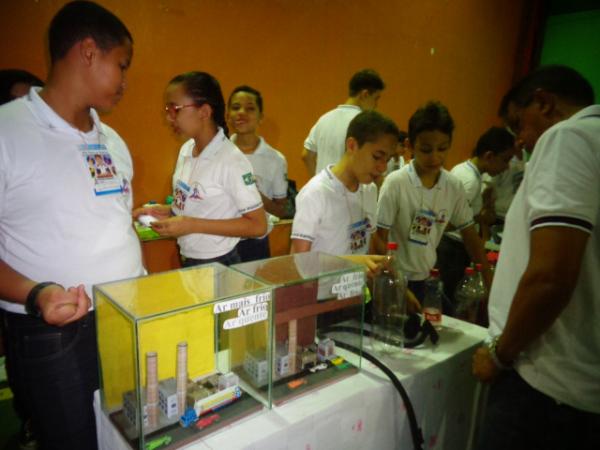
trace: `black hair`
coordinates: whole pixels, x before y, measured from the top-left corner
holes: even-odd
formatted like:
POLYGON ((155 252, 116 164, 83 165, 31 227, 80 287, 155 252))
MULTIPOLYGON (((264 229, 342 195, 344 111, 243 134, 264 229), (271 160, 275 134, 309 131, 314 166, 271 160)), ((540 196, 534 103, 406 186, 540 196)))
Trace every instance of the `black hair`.
POLYGON ((11 101, 15 98, 11 94, 11 90, 14 85, 18 83, 26 83, 32 86, 44 86, 44 82, 34 75, 24 70, 16 69, 7 69, 3 70, 0 70, 0 105, 11 101))
POLYGON ((169 85, 176 84, 181 84, 184 88, 187 95, 192 98, 195 104, 199 106, 206 104, 210 105, 212 109, 212 119, 216 125, 223 128, 225 135, 228 135, 228 129, 225 119, 225 103, 219 81, 207 72, 193 71, 178 75, 169 82, 169 85))
POLYGON ((452 140, 452 135, 455 127, 454 122, 447 108, 440 101, 429 101, 412 115, 409 121, 408 133, 410 142, 414 147, 417 135, 425 131, 439 131, 448 135, 452 140))
POLYGON ((228 100, 228 106, 231 106, 231 101, 234 95, 239 92, 243 92, 248 93, 254 95, 256 99, 256 103, 258 108, 261 113, 263 112, 263 101, 261 93, 257 90, 247 85, 243 85, 235 87, 231 93, 228 100))
POLYGON ((491 127, 479 138, 475 148, 472 153, 472 156, 477 157, 482 156, 485 152, 490 151, 495 155, 497 155, 514 147, 515 141, 515 137, 506 128, 498 127, 491 127))
POLYGON ((367 142, 374 142, 383 135, 391 135, 399 139, 400 135, 400 131, 393 120, 374 110, 361 112, 353 118, 348 127, 346 138, 353 137, 361 148, 367 142))
POLYGON ((378 73, 371 69, 363 69, 352 76, 349 83, 349 96, 354 97, 359 94, 362 90, 367 89, 371 94, 376 91, 385 89, 385 85, 382 79, 378 73))
POLYGON ((95 3, 87 1, 74 1, 67 4, 55 15, 50 24, 48 35, 50 58, 52 64, 65 56, 74 44, 88 37, 92 38, 100 49, 106 52, 122 44, 128 39, 133 44, 133 39, 128 29, 118 17, 103 7, 95 3))
POLYGON ((527 107, 533 100, 535 91, 539 89, 552 93, 569 102, 579 106, 587 106, 593 104, 595 96, 593 88, 589 82, 579 73, 575 70, 567 66, 561 65, 549 65, 540 67, 526 76, 510 89, 506 95, 502 99, 498 113, 500 117, 507 119, 509 105, 514 104, 519 107, 527 107))
POLYGON ((400 130, 399 133, 399 141, 402 145, 403 144, 407 137, 408 139, 408 134, 406 131, 402 130, 400 130))

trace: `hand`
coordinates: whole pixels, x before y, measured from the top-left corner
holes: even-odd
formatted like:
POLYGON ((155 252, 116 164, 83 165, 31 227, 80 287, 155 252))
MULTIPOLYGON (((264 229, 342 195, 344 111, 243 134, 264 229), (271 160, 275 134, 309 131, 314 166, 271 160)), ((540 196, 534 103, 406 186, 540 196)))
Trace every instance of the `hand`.
POLYGON ((384 260, 385 256, 379 255, 345 255, 344 258, 365 266, 367 270, 367 274, 368 278, 373 278, 375 274, 379 272, 382 266, 381 263, 384 260))
POLYGON ((472 372, 474 376, 484 383, 489 383, 495 380, 501 370, 495 365, 495 364, 490 355, 488 347, 484 345, 477 349, 473 356, 472 363, 472 372))
POLYGON ((66 290, 61 286, 57 285, 50 285, 41 290, 38 295, 37 304, 41 312, 43 320, 50 325, 62 326, 75 321, 86 315, 91 305, 91 301, 86 293, 83 284, 76 287, 71 287, 66 290))
POLYGON ((151 223, 151 228, 161 236, 166 237, 174 237, 174 238, 186 235, 196 231, 192 230, 192 224, 195 219, 187 216, 174 216, 166 219, 151 223))
POLYGON ((141 215, 150 215, 160 220, 166 219, 172 216, 171 209, 169 205, 160 205, 156 205, 139 207, 133 210, 132 215, 133 219, 137 219, 141 215))

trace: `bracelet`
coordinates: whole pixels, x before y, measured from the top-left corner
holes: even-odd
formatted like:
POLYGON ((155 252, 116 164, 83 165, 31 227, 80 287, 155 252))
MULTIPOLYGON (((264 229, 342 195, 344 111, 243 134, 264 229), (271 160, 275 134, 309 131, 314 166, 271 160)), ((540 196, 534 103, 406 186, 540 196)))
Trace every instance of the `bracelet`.
POLYGON ((499 336, 494 337, 490 343, 488 347, 489 354, 494 364, 498 369, 503 370, 509 370, 512 368, 512 364, 508 365, 500 361, 497 354, 497 346, 501 335, 497 335, 499 336))
POLYGON ((25 305, 25 309, 28 315, 38 318, 41 318, 41 312, 37 304, 37 298, 41 290, 51 285, 58 285, 58 283, 52 282, 41 282, 35 285, 30 291, 26 299, 25 305))

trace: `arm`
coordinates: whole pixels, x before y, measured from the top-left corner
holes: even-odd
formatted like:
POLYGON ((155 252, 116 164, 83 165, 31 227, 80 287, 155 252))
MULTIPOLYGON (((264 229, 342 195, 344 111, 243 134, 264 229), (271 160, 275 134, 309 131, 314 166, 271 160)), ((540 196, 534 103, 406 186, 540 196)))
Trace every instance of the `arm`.
POLYGON ((265 234, 267 230, 267 224, 264 209, 262 207, 244 214, 240 218, 224 219, 205 219, 186 216, 176 216, 163 220, 158 221, 151 224, 153 230, 162 236, 169 237, 177 237, 195 233, 199 233, 235 237, 259 237, 265 234))
POLYGON ((389 233, 388 229, 378 227, 376 233, 372 234, 371 245, 371 253, 383 255, 387 253, 387 246, 389 233))
POLYGON ((291 254, 297 253, 308 252, 310 251, 312 246, 312 242, 307 240, 299 239, 292 239, 291 248, 291 254))
MULTIPOLYGON (((37 305, 41 312, 44 321, 52 325, 62 326, 79 319, 85 315, 91 305, 91 301, 85 292, 83 285, 65 290, 62 286, 50 285, 39 291, 37 298, 37 305)), ((0 297, 15 303, 24 304, 30 291, 38 283, 21 274, 0 259, 0 279, 4 280, 0 287, 0 297)))
MULTIPOLYGON (((529 262, 519 284, 512 303, 507 322, 496 349, 497 355, 501 362, 508 364, 515 360, 520 353, 547 331, 568 304, 577 282, 589 234, 576 228, 548 226, 534 230, 531 234, 531 246, 529 262)), ((492 381, 499 371, 490 359, 487 348, 480 348, 474 357, 473 370, 474 374, 483 381, 492 381)))
POLYGON ((473 262, 481 264, 484 281, 488 290, 490 289, 492 281, 492 275, 486 256, 483 242, 478 235, 474 225, 471 225, 459 231, 460 232, 467 252, 473 262))
POLYGON ((301 157, 310 176, 314 176, 316 171, 316 165, 317 153, 309 150, 305 148, 302 149, 301 157))
POLYGON ((132 213, 133 218, 136 219, 141 215, 145 214, 150 215, 158 219, 163 220, 167 218, 172 216, 171 208, 170 205, 165 205, 155 204, 157 205, 144 206, 134 209, 132 213))
POLYGON ((287 198, 274 199, 270 199, 261 193, 262 203, 263 201, 264 208, 267 212, 280 218, 285 216, 286 212, 285 208, 286 206, 287 198))

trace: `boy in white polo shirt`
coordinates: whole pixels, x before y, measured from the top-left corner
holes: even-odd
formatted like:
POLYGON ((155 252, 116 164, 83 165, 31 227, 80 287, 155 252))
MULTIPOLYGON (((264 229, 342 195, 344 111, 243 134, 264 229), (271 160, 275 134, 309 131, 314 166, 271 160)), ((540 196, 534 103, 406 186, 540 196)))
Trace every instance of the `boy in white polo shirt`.
POLYGON ((73 2, 64 6, 52 20, 48 33, 51 67, 46 86, 42 89, 32 88, 26 96, 0 107, 0 281, 0 307, 5 310, 6 351, 8 374, 20 397, 26 404, 41 449, 94 449, 97 445, 92 393, 98 388, 98 361, 94 312, 90 311, 92 284, 143 275, 139 241, 132 227, 131 210, 132 202, 131 181, 133 174, 132 161, 126 145, 115 131, 101 122, 95 110, 108 111, 118 103, 126 86, 125 75, 132 59, 132 37, 123 23, 109 11, 91 2, 73 2), (95 155, 112 168, 101 179, 90 168, 95 163, 95 155))
MULTIPOLYGON (((389 159, 394 155, 398 140, 399 131, 392 120, 374 111, 363 111, 351 121, 347 132, 346 151, 339 162, 324 169, 304 186, 296 198, 297 209, 292 228, 292 253, 311 251, 319 251, 335 255, 368 255, 371 237, 375 230, 375 224, 377 201, 377 186, 372 182, 385 172, 389 159)), ((361 257, 371 271, 375 269, 378 258, 361 257)))
POLYGON ((533 152, 520 187, 507 214, 500 254, 489 303, 491 343, 478 349, 473 361, 474 374, 483 381, 492 382, 478 448, 489 450, 513 448, 576 449, 600 449, 600 328, 596 322, 600 314, 600 233, 598 227, 600 220, 600 105, 594 103, 594 92, 590 83, 574 70, 564 66, 545 66, 525 77, 503 99, 499 113, 528 150, 533 152))
MULTIPOLYGON (((492 204, 484 206, 482 191, 483 186, 482 175, 496 176, 505 171, 514 153, 515 140, 511 133, 503 127, 492 127, 479 137, 471 158, 455 166, 450 173, 462 182, 475 221, 481 235, 482 230, 487 232, 489 226, 493 224, 496 220, 492 204)), ((464 270, 471 262, 459 232, 455 231, 445 232, 437 248, 437 263, 444 286, 445 293, 453 308, 457 306, 454 300, 454 290, 464 274, 464 270)), ((451 314, 452 310, 446 313, 451 314)))
POLYGON ((483 264, 487 280, 491 280, 482 242, 479 238, 474 226, 473 216, 462 184, 442 167, 451 143, 454 123, 445 106, 438 102, 429 102, 414 113, 409 122, 407 146, 413 155, 413 160, 401 169, 387 176, 381 190, 377 212, 378 253, 383 254, 388 240, 398 243, 397 257, 400 266, 409 280, 409 287, 421 302, 424 296, 424 282, 436 262, 436 249, 446 227, 450 224, 461 233, 468 252, 473 260, 483 264))
POLYGON ((364 69, 354 74, 349 83, 349 96, 345 103, 321 116, 310 132, 304 143, 302 158, 311 177, 332 164, 336 164, 344 156, 346 135, 350 121, 363 110, 371 110, 376 108, 381 92, 385 87, 383 80, 374 70, 364 69))

